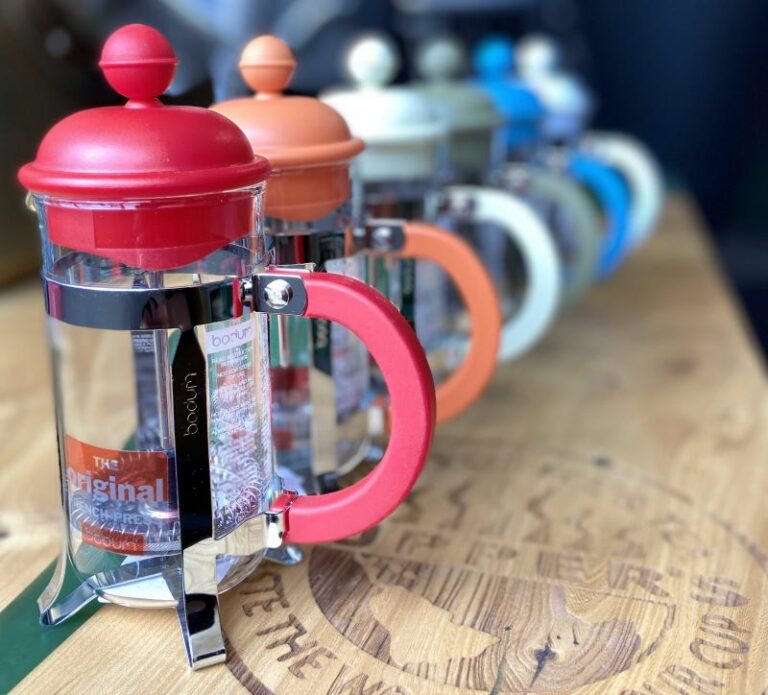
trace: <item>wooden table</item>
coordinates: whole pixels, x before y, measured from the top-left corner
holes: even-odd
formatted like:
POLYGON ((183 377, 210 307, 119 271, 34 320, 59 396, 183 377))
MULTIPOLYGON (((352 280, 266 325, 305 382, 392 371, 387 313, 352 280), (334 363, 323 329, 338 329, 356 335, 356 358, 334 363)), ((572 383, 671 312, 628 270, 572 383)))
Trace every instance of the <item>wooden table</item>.
MULTIPOLYGON (((19 692, 251 692, 360 694, 483 692, 674 694, 764 693, 768 687, 768 405, 764 367, 715 265, 693 208, 679 197, 669 205, 660 233, 613 278, 563 314, 544 342, 528 357, 502 368, 481 404, 439 432, 428 469, 416 492, 394 518, 355 541, 313 548, 302 565, 286 570, 267 565, 221 601, 231 655, 228 664, 195 673, 188 671, 174 613, 102 607, 19 684, 19 692)), ((4 358, 0 370, 2 452, 0 467, 0 610, 49 565, 58 545, 58 486, 48 368, 38 287, 30 282, 0 296, 0 322, 5 328, 4 358)))

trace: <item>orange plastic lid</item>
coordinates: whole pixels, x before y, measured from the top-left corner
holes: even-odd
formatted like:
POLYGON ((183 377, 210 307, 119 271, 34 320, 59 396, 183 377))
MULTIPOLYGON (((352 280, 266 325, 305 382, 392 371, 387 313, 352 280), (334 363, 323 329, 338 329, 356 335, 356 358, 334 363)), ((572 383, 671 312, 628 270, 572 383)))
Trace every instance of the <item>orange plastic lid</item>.
POLYGON ((246 134, 255 152, 269 158, 274 170, 289 167, 330 164, 349 160, 363 150, 364 142, 352 136, 344 119, 331 107, 314 98, 297 96, 285 96, 281 93, 289 83, 295 68, 295 59, 291 50, 281 39, 270 35, 262 35, 250 41, 242 52, 239 65, 244 81, 256 92, 255 97, 238 98, 214 104, 211 108, 235 122, 246 134))

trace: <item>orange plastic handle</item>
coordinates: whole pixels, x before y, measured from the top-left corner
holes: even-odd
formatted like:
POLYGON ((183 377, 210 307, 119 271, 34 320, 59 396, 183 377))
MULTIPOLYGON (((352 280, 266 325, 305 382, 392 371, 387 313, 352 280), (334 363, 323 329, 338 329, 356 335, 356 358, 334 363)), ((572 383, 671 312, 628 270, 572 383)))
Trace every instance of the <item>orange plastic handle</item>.
POLYGON ((455 285, 470 315, 470 338, 468 351, 461 365, 444 381, 436 388, 437 423, 445 422, 457 416, 471 405, 481 394, 493 376, 497 360, 502 327, 502 314, 498 296, 492 280, 483 264, 470 245, 454 234, 442 228, 422 222, 406 222, 404 226, 405 245, 396 255, 400 257, 431 261, 439 265, 455 285))

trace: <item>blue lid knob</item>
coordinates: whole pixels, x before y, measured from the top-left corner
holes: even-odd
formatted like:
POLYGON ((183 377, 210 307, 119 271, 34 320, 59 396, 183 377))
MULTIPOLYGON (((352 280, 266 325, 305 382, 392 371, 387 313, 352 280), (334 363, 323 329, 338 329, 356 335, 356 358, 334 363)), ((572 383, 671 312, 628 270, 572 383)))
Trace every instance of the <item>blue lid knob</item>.
POLYGON ((473 52, 473 61, 475 69, 481 78, 509 76, 515 65, 515 51, 513 42, 506 37, 498 35, 490 35, 481 40, 473 52))

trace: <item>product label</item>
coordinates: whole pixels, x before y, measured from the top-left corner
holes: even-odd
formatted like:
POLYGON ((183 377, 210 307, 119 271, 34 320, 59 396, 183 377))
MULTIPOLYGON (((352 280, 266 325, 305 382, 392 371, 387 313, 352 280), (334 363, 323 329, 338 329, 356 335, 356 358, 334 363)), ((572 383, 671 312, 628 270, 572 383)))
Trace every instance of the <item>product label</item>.
POLYGON ((257 340, 257 326, 249 313, 242 317, 205 326, 205 339, 208 380, 209 420, 208 424, 210 460, 217 536, 223 535, 259 511, 270 477, 268 469, 269 457, 263 434, 268 430, 268 401, 256 376, 263 376, 265 381, 268 367, 266 361, 266 343, 257 340))
POLYGON ((144 515, 139 511, 143 508, 167 507, 169 500, 168 458, 164 452, 126 451, 97 447, 67 436, 65 440, 67 485, 72 522, 81 532, 84 541, 96 547, 125 554, 141 554, 145 549, 144 515))
POLYGON ((448 316, 449 284, 448 279, 444 271, 437 264, 427 261, 417 261, 416 265, 415 288, 415 321, 416 331, 420 341, 427 351, 438 348, 447 338, 450 327, 450 321, 448 316))
MULTIPOLYGON (((335 389, 335 403, 338 416, 341 422, 362 409, 364 400, 370 388, 370 359, 366 349, 358 338, 343 326, 330 323, 330 340, 325 339, 326 347, 330 346, 330 357, 332 373, 335 389)), ((359 255, 326 261, 326 269, 330 272, 341 274, 361 280, 365 277, 365 258, 359 255)), ((318 351, 318 333, 316 329, 315 338, 315 358, 317 367, 318 351)))
POLYGON ((254 339, 254 327, 248 319, 244 321, 237 319, 235 323, 227 321, 225 326, 220 328, 208 328, 205 333, 205 348, 208 355, 238 348, 250 344, 254 339))

